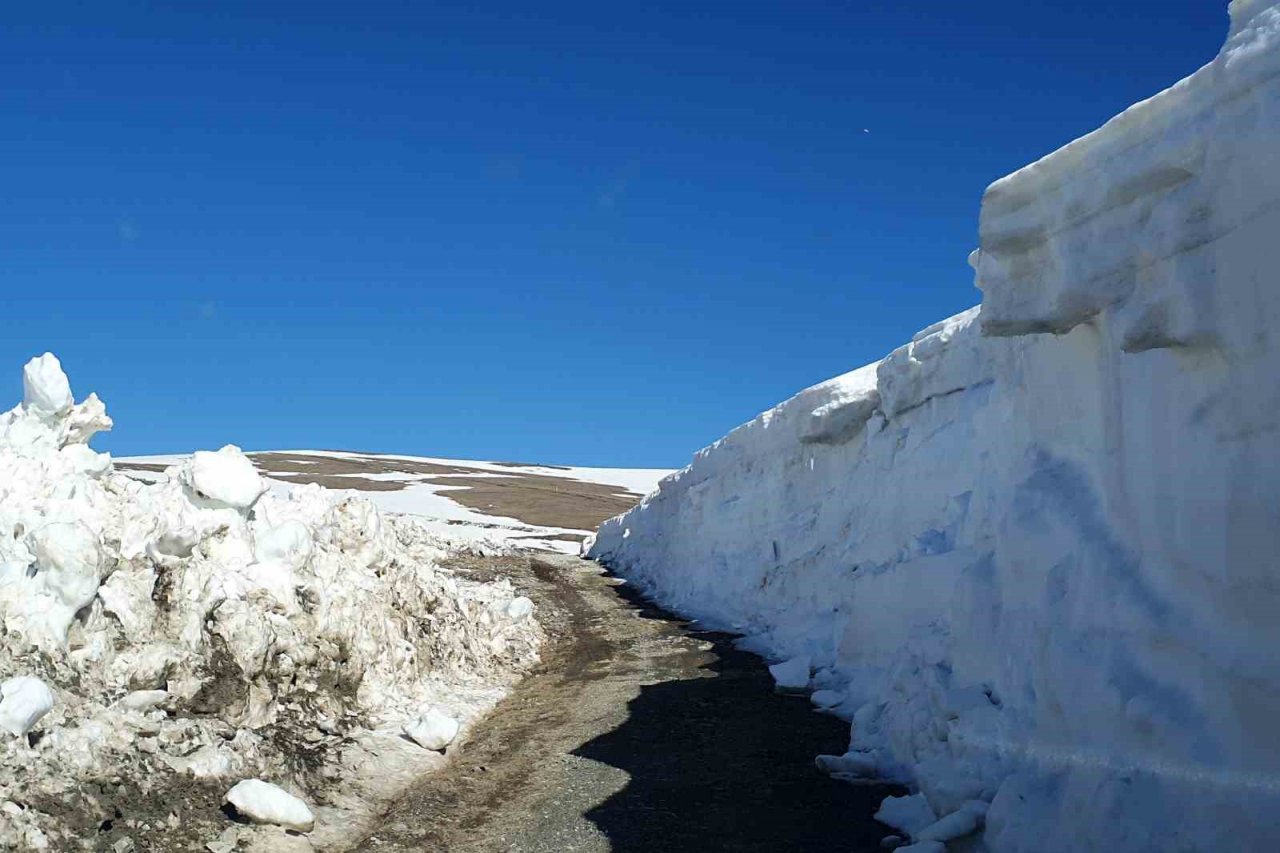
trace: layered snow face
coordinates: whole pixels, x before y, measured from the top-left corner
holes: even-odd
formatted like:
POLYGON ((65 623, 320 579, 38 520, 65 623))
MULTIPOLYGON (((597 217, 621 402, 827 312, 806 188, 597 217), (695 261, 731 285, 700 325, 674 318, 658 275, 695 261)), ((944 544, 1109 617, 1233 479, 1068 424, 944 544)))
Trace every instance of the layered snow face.
MULTIPOLYGON (((367 500, 309 485, 271 491, 236 447, 194 454, 152 486, 114 472, 110 456, 93 452, 84 442, 112 424, 96 396, 76 405, 57 359, 45 354, 24 369, 24 403, 0 417, 0 719, 0 848, 92 849, 96 839, 81 837, 62 819, 30 804, 75 797, 77 820, 111 820, 111 802, 81 796, 82 786, 104 778, 123 778, 137 792, 165 790, 180 773, 219 785, 252 776, 272 780, 305 797, 318 814, 317 834, 347 824, 379 786, 361 775, 371 755, 378 758, 375 775, 390 777, 436 765, 440 756, 400 738, 400 727, 420 720, 424 708, 448 710, 453 734, 498 699, 535 660, 542 635, 526 600, 504 582, 481 584, 460 579, 434 565, 450 545, 409 518, 385 518, 367 500)), ((308 823, 292 802, 251 784, 244 806, 288 827, 308 823)))
POLYGON ((1236 0, 1230 37, 1214 63, 1078 141, 992 186, 984 199, 975 267, 983 305, 925 330, 885 360, 803 392, 709 447, 634 510, 603 525, 590 551, 674 608, 749 635, 745 643, 777 660, 811 659, 817 698, 853 721, 850 754, 819 761, 828 772, 903 780, 918 787, 931 820, 903 823, 922 848, 969 833, 994 851, 1144 850, 1280 849, 1280 591, 1275 558, 1280 546, 1280 150, 1280 5, 1236 0))

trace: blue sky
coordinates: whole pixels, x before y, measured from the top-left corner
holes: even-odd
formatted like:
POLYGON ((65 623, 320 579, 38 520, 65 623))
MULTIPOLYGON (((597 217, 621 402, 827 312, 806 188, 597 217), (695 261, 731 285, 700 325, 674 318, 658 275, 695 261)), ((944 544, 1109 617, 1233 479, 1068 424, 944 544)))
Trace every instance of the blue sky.
POLYGON ((345 448, 448 456, 631 466, 683 466, 694 450, 803 387, 880 357, 921 327, 979 301, 964 259, 975 244, 979 198, 986 184, 1076 137, 1211 60, 1226 32, 1226 2, 865 2, 417 3, 220 3, 204 14, 169 3, 31 4, 8 10, 0 38, 0 156, 4 177, 0 222, 6 322, 0 353, 10 401, 21 398, 20 363, 48 349, 61 356, 78 397, 97 390, 119 426, 94 444, 119 455, 221 446, 345 448))

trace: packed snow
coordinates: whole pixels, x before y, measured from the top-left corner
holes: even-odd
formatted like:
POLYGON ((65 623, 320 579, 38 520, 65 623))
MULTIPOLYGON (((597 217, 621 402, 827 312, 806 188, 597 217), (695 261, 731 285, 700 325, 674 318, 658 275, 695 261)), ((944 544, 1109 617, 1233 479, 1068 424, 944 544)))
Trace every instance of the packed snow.
POLYGON ((984 196, 974 267, 982 305, 928 328, 880 362, 808 389, 704 450, 634 510, 603 525, 589 551, 664 603, 709 624, 743 632, 745 645, 780 661, 810 657, 822 703, 853 721, 849 753, 818 758, 819 766, 843 778, 896 780, 914 787, 912 799, 886 801, 881 817, 930 852, 961 836, 991 852, 1280 850, 1280 582, 1280 333, 1280 6, 1273 0, 1235 0, 1230 35, 1218 58, 1193 75, 1061 150, 992 185, 984 196))
POLYGON ((417 718, 405 724, 403 730, 405 734, 425 749, 434 750, 443 750, 453 742, 459 731, 459 723, 454 718, 435 708, 428 708, 417 718))
MULTIPOLYGON (((26 364, 23 403, 0 416, 0 665, 0 824, 0 849, 98 850, 100 830, 180 833, 201 813, 179 795, 217 797, 233 783, 228 799, 246 817, 277 826, 213 828, 190 849, 331 849, 376 814, 383 800, 444 760, 436 751, 485 711, 536 661, 542 635, 529 602, 504 581, 482 584, 455 576, 436 564, 460 545, 409 517, 388 517, 363 498, 313 485, 272 489, 242 452, 231 446, 182 459, 151 485, 115 471, 109 455, 94 452, 85 442, 112 424, 96 395, 76 405, 58 360, 48 353, 26 364), (133 819, 129 809, 151 796, 173 810, 155 825, 133 819), (430 732, 425 749, 400 734, 425 719, 430 732), (304 838, 281 835, 282 827, 310 833, 304 838)), ((132 838, 120 837, 116 849, 131 849, 132 838)))
POLYGON ((314 826, 314 814, 304 801, 273 784, 257 779, 247 779, 239 782, 227 793, 226 798, 239 814, 255 822, 278 825, 301 832, 309 832, 314 826))

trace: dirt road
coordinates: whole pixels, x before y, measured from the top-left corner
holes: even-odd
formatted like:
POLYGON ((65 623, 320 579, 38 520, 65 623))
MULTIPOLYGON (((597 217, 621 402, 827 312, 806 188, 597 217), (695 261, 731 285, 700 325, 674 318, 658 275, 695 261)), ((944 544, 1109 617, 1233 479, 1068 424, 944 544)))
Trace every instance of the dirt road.
POLYGON ((848 738, 848 724, 813 712, 805 698, 775 695, 766 669, 757 657, 734 650, 730 636, 700 631, 644 603, 590 562, 550 557, 460 558, 452 568, 471 575, 505 574, 538 603, 538 616, 551 636, 541 668, 521 684, 460 747, 447 769, 428 778, 391 808, 383 824, 356 849, 370 853, 401 851, 519 851, 525 853, 700 851, 874 851, 888 830, 870 819, 880 800, 894 789, 854 787, 829 780, 812 767, 814 754, 843 752, 848 738))

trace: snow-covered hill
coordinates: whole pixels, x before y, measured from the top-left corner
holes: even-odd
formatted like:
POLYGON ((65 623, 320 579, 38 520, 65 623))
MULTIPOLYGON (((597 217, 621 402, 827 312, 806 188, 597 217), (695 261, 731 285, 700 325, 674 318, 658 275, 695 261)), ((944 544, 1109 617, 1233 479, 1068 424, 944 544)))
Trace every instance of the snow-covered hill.
MULTIPOLYGON (((467 542, 480 549, 515 547, 578 553, 581 542, 604 520, 629 508, 671 471, 654 469, 594 468, 311 450, 291 450, 247 454, 275 492, 286 494, 296 485, 314 483, 332 490, 352 490, 388 513, 411 515, 424 527, 454 541, 467 542)), ((159 481, 168 467, 182 462, 186 456, 153 456, 116 459, 117 469, 139 480, 159 481)))
POLYGON ((851 751, 819 763, 842 776, 901 779, 918 787, 924 798, 892 803, 883 815, 927 841, 973 833, 987 849, 1005 852, 1280 850, 1280 414, 1280 6, 1273 0, 1234 0, 1230 38, 1212 64, 1065 148, 992 185, 984 196, 975 266, 982 306, 930 327, 880 362, 808 389, 707 448, 634 510, 602 526, 591 552, 679 611, 749 634, 747 643, 812 680, 815 702, 853 719, 851 751))

